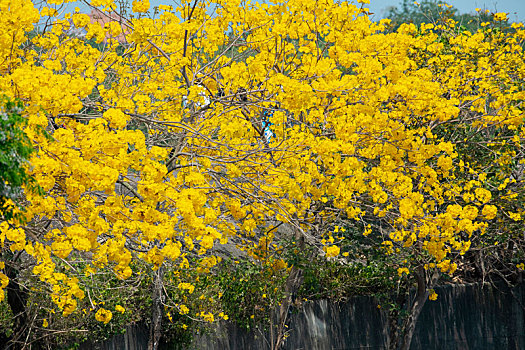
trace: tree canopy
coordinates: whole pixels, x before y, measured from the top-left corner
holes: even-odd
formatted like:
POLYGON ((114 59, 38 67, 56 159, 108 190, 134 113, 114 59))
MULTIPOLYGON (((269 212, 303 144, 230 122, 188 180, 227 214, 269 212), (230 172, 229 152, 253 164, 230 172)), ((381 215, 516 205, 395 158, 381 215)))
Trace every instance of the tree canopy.
POLYGON ((481 23, 489 22, 487 23, 497 22, 494 16, 494 13, 489 10, 478 8, 470 10, 476 14, 468 13, 460 13, 458 9, 444 1, 438 0, 425 0, 418 2, 417 1, 403 0, 399 6, 391 6, 384 17, 391 19, 391 25, 396 30, 402 23, 412 23, 418 26, 424 23, 430 23, 436 25, 441 23, 441 21, 451 19, 457 22, 457 28, 463 30, 468 30, 475 33, 479 28, 481 23))
MULTIPOLYGON (((470 251, 492 254, 486 263, 502 264, 514 274, 523 258, 523 237, 514 229, 522 219, 523 171, 524 28, 520 23, 507 28, 506 14, 497 12, 474 33, 462 30, 453 18, 434 24, 402 24, 392 33, 388 19, 372 23, 364 6, 346 2, 291 0, 268 5, 234 0, 197 0, 151 9, 148 0, 119 4, 106 0, 89 3, 106 16, 104 21, 95 21, 59 0, 44 2, 38 9, 30 0, 0 0, 1 91, 24 103, 25 133, 34 145, 29 171, 43 191, 21 193, 26 220, 10 219, 0 222, 1 260, 0 301, 6 292, 15 320, 8 341, 21 346, 37 341, 51 323, 57 326, 86 315, 99 322, 100 329, 136 319, 137 300, 146 300, 150 311, 152 349, 158 345, 162 320, 184 330, 188 323, 228 318, 225 283, 211 286, 205 281, 220 277, 219 263, 235 254, 266 269, 264 278, 275 283, 276 289, 260 290, 259 301, 272 295, 283 319, 305 277, 298 259, 301 253, 342 266, 371 265, 375 258, 361 254, 373 245, 395 278, 418 286, 418 298, 407 306, 416 316, 425 300, 437 298, 432 289, 439 277, 471 269, 470 251), (499 243, 508 248, 509 259, 494 247, 499 243), (349 242, 363 242, 355 255, 349 242), (26 323, 28 314, 39 325, 26 323), (38 131, 44 127, 51 138, 38 131)), ((408 344, 415 320, 410 318, 405 326, 408 344)), ((276 350, 284 340, 283 322, 275 343, 276 350)))

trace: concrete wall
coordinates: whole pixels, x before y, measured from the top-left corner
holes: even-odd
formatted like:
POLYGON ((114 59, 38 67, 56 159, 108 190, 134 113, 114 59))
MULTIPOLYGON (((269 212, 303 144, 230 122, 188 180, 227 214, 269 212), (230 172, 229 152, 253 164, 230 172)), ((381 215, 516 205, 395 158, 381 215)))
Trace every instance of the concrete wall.
MULTIPOLYGON (((416 350, 428 350, 435 349, 446 350, 525 349, 525 283, 511 289, 503 285, 495 287, 487 284, 451 285, 436 288, 439 300, 426 303, 418 321, 411 349, 416 350)), ((337 304, 323 300, 306 303, 303 308, 292 313, 285 349, 296 350, 315 350, 386 349, 388 338, 387 315, 377 307, 377 301, 370 297, 356 297, 344 303, 337 304)), ((259 330, 248 332, 228 322, 222 322, 211 334, 197 335, 191 348, 201 350, 265 350, 270 348, 269 344, 270 334, 259 330)), ((135 326, 125 335, 120 335, 104 343, 89 349, 112 350, 139 350, 146 349, 147 341, 147 331, 135 326)), ((176 349, 176 343, 166 348, 176 349)))
POLYGON ((411 349, 454 349, 463 350, 474 349, 478 350, 493 349, 525 349, 525 328, 524 323, 525 315, 524 311, 525 301, 525 283, 511 290, 502 284, 495 287, 488 284, 448 286, 441 288, 437 291, 439 295, 437 302, 427 302, 418 322, 411 349))

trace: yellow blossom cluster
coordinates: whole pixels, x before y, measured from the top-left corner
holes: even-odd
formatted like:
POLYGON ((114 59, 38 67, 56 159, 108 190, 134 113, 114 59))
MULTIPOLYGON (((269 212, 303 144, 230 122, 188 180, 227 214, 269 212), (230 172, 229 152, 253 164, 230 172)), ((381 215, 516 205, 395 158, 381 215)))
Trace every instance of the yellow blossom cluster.
MULTIPOLYGON (((285 223, 306 243, 320 248, 326 257, 340 257, 338 242, 318 236, 344 219, 346 223, 359 223, 372 216, 389 228, 380 234, 387 254, 412 252, 420 264, 449 275, 458 268, 452 256, 464 254, 503 212, 516 222, 525 214, 499 200, 502 194, 514 202, 520 195, 507 180, 523 156, 523 109, 525 68, 523 49, 525 30, 518 26, 511 32, 481 29, 476 33, 459 32, 452 21, 445 26, 404 24, 393 34, 387 30, 388 21, 372 22, 360 8, 348 2, 301 0, 244 5, 234 0, 183 2, 177 7, 163 6, 149 16, 150 1, 132 1, 133 16, 99 25, 80 13, 69 14, 70 22, 54 17, 53 0, 40 9, 27 0, 0 0, 1 93, 23 100, 28 121, 27 133, 36 148, 29 168, 43 192, 24 192, 26 222, 1 222, 0 231, 1 249, 24 253, 38 279, 50 287, 52 300, 66 316, 73 312, 88 288, 77 276, 88 277, 102 270, 124 281, 134 275, 133 264, 139 261, 158 271, 164 266, 182 270, 192 268, 207 274, 218 262, 213 247, 243 238, 244 249, 253 259, 266 260, 276 269, 287 269, 287 263, 274 257, 276 236, 268 235, 268 227, 285 223), (42 15, 52 29, 29 36, 42 15), (108 33, 115 38, 125 31, 127 40, 102 43, 108 33), (69 29, 86 29, 86 38, 71 36, 69 29), (481 144, 491 156, 477 156, 481 144)), ((110 310, 100 309, 94 315, 99 322, 108 323, 113 316, 110 310)), ((182 281, 178 286, 183 295, 193 293, 197 284, 182 281)), ((192 315, 211 322, 218 316, 201 310, 192 315)), ((91 6, 113 9, 114 1, 96 1, 91 6)), ((0 272, 0 300, 8 278, 0 272)), ((187 305, 177 303, 180 314, 191 313, 187 305)), ((363 225, 368 238, 377 234, 370 226, 363 225)), ((408 266, 397 269, 400 276, 413 270, 408 266)), ((503 14, 495 14, 496 21, 507 21, 503 14)))
POLYGON ((103 308, 101 308, 96 312, 95 316, 96 320, 105 324, 107 324, 112 318, 112 312, 103 308))

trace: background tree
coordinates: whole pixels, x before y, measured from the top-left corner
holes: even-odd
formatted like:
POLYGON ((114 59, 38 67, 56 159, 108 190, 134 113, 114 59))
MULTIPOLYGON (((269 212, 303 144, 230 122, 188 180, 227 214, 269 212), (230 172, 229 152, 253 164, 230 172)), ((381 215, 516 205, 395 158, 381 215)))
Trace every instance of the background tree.
MULTIPOLYGON (((20 201, 23 197, 22 186, 27 186, 27 190, 38 190, 34 178, 29 175, 27 170, 29 157, 34 150, 30 140, 23 131, 26 120, 22 115, 23 105, 19 100, 12 101, 3 95, 0 99, 0 208, 0 220, 4 221, 14 219, 21 220, 25 219, 20 211, 21 207, 20 201)), ((5 274, 0 273, 0 286, 6 289, 8 302, 13 315, 12 326, 15 333, 23 329, 26 321, 25 306, 26 292, 21 290, 16 278, 21 271, 9 265, 5 270, 5 274)), ((5 261, 11 262, 17 258, 11 252, 2 252, 0 268, 5 269, 5 261)), ((0 299, 4 299, 6 294, 3 288, 0 292, 0 299)), ((1 343, 8 340, 0 336, 1 343)))
POLYGON ((22 115, 23 105, 20 101, 11 101, 4 96, 0 100, 1 109, 0 128, 0 204, 2 219, 7 220, 12 219, 16 211, 16 207, 19 206, 19 201, 22 195, 21 190, 22 185, 34 186, 34 179, 27 172, 28 161, 32 152, 34 151, 31 142, 24 132, 23 128, 26 122, 22 115))
MULTIPOLYGON (((443 24, 443 20, 452 19, 458 24, 457 28, 474 32, 479 28, 481 23, 487 22, 492 23, 493 19, 492 13, 487 10, 482 10, 478 9, 477 13, 473 14, 469 13, 460 13, 458 9, 444 1, 432 0, 425 0, 420 2, 416 2, 408 0, 404 0, 399 7, 396 6, 390 7, 384 17, 391 19, 391 25, 394 30, 398 28, 404 23, 412 23, 419 27, 422 23, 443 24)), ((474 8, 471 10, 474 12, 474 8)))

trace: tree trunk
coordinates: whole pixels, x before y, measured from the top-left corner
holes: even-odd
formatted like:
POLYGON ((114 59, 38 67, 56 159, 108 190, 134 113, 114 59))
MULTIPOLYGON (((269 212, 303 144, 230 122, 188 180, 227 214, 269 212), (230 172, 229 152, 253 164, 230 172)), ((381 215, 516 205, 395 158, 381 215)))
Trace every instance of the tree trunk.
POLYGON ((162 324, 163 308, 162 304, 163 298, 163 283, 164 267, 161 265, 155 273, 153 284, 152 297, 152 314, 150 330, 150 335, 148 343, 148 350, 157 350, 159 345, 162 334, 162 324))
POLYGON ((391 350, 398 350, 401 338, 400 327, 400 309, 401 311, 407 302, 406 289, 396 295, 395 306, 390 308, 388 311, 388 324, 389 328, 388 349, 391 350))
MULTIPOLYGON (((302 270, 294 265, 291 269, 290 273, 286 281, 285 290, 285 297, 281 304, 277 322, 277 330, 275 336, 276 337, 275 342, 273 342, 274 338, 272 330, 272 350, 279 350, 283 345, 286 338, 286 325, 288 321, 288 317, 295 299, 296 294, 302 283, 303 279, 302 270)), ((299 251, 304 251, 305 245, 304 238, 297 228, 295 233, 296 245, 299 251)))
POLYGON ((9 279, 9 282, 6 288, 8 304, 14 316, 14 320, 13 324, 12 333, 10 337, 4 334, 0 335, 0 341, 3 341, 0 345, 5 346, 5 349, 21 349, 25 346, 21 339, 25 339, 28 331, 26 306, 27 296, 26 292, 22 289, 17 281, 19 270, 14 266, 18 256, 11 256, 4 260, 10 260, 10 262, 5 269, 6 275, 9 279))
POLYGON ((428 299, 429 291, 427 287, 426 272, 423 266, 419 266, 415 274, 417 282, 417 289, 415 297, 413 303, 408 307, 410 308, 408 317, 404 322, 403 332, 404 334, 399 349, 402 350, 409 350, 413 336, 415 331, 415 327, 419 316, 426 301, 428 299))
POLYGON ((286 330, 286 325, 288 321, 288 317, 291 310, 291 307, 295 300, 295 296, 297 291, 302 283, 302 272, 298 267, 293 266, 287 279, 285 289, 285 297, 280 306, 278 322, 275 342, 273 345, 272 350, 279 350, 284 343, 286 330))

